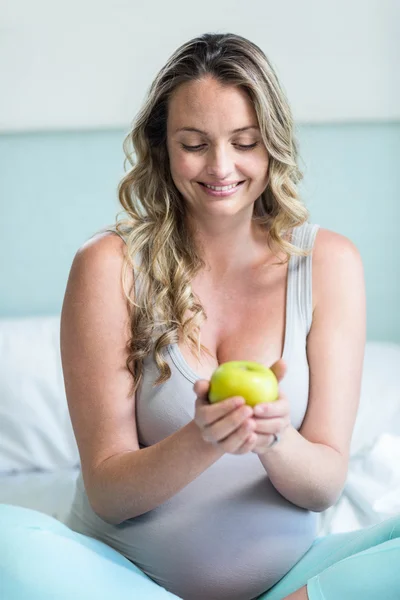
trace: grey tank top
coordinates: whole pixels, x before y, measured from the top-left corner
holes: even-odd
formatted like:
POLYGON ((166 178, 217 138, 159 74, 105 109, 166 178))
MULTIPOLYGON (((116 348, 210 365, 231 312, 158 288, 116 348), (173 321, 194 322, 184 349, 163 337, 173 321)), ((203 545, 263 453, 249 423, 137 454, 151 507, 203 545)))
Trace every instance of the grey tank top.
MULTIPOLYGON (((251 600, 267 590, 286 574, 311 546, 317 534, 317 514, 299 507, 288 501, 275 489, 256 454, 249 453, 240 456, 224 455, 193 481, 166 502, 152 510, 116 526, 107 523, 94 513, 88 501, 81 473, 78 477, 74 501, 67 522, 72 529, 103 541, 127 557, 157 583, 183 600, 251 600)), ((136 394, 136 416, 140 448, 157 443, 189 423, 194 417, 195 394, 192 386, 199 377, 186 362, 176 344, 166 348, 165 357, 172 370, 171 379, 154 389, 151 385, 159 374, 152 355, 145 359, 143 381, 136 394)), ((283 356, 289 369, 281 385, 291 404, 291 421, 296 430, 300 428, 307 408, 309 388, 309 370, 306 352, 306 339, 312 322, 312 255, 305 257, 291 256, 288 269, 286 304, 286 326, 283 356)), ((293 244, 303 248, 312 248, 319 225, 306 223, 294 229, 293 244)))

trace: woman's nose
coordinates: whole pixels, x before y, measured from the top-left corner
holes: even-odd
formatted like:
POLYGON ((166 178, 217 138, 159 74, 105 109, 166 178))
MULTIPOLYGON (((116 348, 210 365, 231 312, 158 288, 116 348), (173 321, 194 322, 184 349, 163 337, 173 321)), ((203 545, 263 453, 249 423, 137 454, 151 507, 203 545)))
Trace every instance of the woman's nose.
POLYGON ((233 158, 230 153, 228 149, 223 147, 219 147, 209 150, 207 158, 207 174, 214 176, 220 179, 226 178, 233 170, 233 158))

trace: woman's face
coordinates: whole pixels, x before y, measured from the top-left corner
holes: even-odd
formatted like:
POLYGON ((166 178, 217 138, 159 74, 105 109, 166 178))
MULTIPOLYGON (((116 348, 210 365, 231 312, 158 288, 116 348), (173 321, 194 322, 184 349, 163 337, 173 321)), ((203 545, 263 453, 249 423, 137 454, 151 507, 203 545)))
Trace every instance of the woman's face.
POLYGON ((167 144, 172 178, 176 186, 188 204, 189 212, 195 215, 209 214, 213 216, 235 214, 245 209, 252 215, 254 202, 266 188, 268 176, 268 154, 262 139, 255 110, 245 91, 233 86, 222 85, 212 78, 208 77, 200 81, 195 81, 183 84, 176 89, 169 101, 167 125, 167 144), (220 189, 210 189, 207 184, 220 189))

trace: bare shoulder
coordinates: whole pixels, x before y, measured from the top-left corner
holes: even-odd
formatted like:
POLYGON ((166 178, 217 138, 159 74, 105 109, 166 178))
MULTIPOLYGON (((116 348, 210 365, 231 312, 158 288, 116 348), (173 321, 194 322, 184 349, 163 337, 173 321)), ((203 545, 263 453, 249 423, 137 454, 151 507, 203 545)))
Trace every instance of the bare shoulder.
POLYGON ((95 235, 82 244, 76 253, 75 259, 80 260, 87 260, 96 264, 100 260, 104 265, 104 261, 117 262, 122 262, 125 252, 125 244, 119 235, 111 232, 102 232, 95 235))
POLYGON ((363 276, 363 268, 362 259, 359 250, 352 240, 342 234, 323 228, 319 228, 316 235, 313 251, 312 260, 313 284, 313 310, 318 302, 328 292, 331 287, 339 283, 353 277, 359 278, 363 276))
POLYGON ((350 254, 360 255, 356 246, 348 237, 341 234, 325 228, 318 228, 315 241, 313 254, 314 260, 323 260, 328 256, 335 256, 339 255, 349 257, 350 254))
MULTIPOLYGON (((111 232, 107 232, 97 234, 88 240, 80 247, 76 253, 71 267, 70 276, 70 282, 76 278, 84 285, 90 286, 92 294, 100 290, 107 295, 119 294, 122 289, 120 284, 126 248, 124 241, 118 235, 111 232)), ((132 293, 133 273, 127 270, 127 279, 132 293)), ((90 291, 84 289, 82 291, 90 291)))

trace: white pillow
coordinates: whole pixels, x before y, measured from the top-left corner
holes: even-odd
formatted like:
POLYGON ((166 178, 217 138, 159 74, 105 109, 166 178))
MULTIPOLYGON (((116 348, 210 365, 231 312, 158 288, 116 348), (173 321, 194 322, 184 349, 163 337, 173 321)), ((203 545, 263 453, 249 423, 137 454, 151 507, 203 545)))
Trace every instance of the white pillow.
POLYGON ((362 385, 359 410, 357 416, 351 444, 351 457, 364 452, 372 447, 378 436, 385 432, 400 436, 400 344, 389 342, 368 341, 366 345, 362 379, 362 385))
POLYGON ((61 364, 59 334, 61 318, 57 317, 0 319, 0 473, 21 472, 37 469, 44 470, 73 467, 79 465, 79 456, 71 424, 66 401, 61 364))

